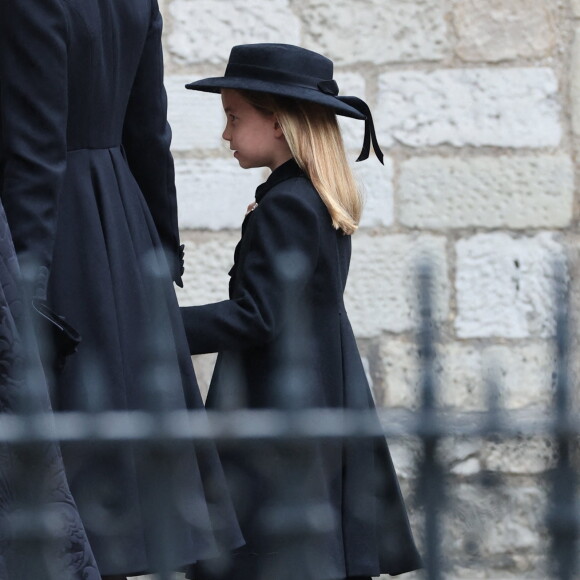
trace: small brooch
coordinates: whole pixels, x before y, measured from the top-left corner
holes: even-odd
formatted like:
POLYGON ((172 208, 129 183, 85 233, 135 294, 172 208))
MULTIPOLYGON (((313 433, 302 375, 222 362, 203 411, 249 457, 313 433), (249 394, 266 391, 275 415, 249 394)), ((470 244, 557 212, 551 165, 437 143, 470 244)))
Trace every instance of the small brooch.
POLYGON ((255 202, 250 203, 248 206, 245 214, 246 216, 253 211, 258 207, 258 203, 254 201, 255 202))

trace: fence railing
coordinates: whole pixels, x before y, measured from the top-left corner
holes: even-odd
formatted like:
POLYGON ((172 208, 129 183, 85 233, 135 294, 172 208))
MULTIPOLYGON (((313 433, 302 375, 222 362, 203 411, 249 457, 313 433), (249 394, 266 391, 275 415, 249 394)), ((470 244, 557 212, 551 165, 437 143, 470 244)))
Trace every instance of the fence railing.
MULTIPOLYGON (((486 411, 463 413, 444 411, 437 407, 438 378, 434 368, 437 342, 436 328, 431 315, 429 271, 424 270, 419 277, 421 292, 421 323, 417 339, 421 363, 421 405, 416 411, 378 409, 380 424, 367 412, 324 409, 287 411, 261 410, 241 410, 224 413, 151 411, 75 413, 48 413, 0 414, 0 443, 16 447, 30 469, 23 474, 24 480, 41 475, 34 473, 35 458, 46 442, 57 441, 79 445, 136 443, 152 451, 148 471, 158 474, 166 453, 171 453, 171 446, 185 442, 217 441, 239 446, 257 441, 282 441, 289 444, 306 444, 312 440, 365 437, 384 434, 389 439, 412 439, 420 443, 421 458, 417 466, 417 497, 422 509, 423 522, 419 530, 425 566, 423 576, 430 580, 445 579, 445 547, 442 543, 442 518, 447 508, 447 479, 440 453, 441 441, 450 437, 511 439, 526 436, 546 437, 553 441, 557 452, 549 480, 549 500, 545 520, 550 542, 546 558, 551 564, 548 572, 551 578, 568 580, 579 577, 580 511, 577 497, 580 472, 575 454, 580 438, 580 417, 573 410, 572 397, 573 383, 569 373, 570 351, 568 299, 563 275, 557 288, 555 345, 554 398, 552 413, 509 411, 500 406, 499 385, 492 372, 487 379, 488 407, 486 411)), ((52 538, 51 518, 39 502, 31 501, 10 520, 10 534, 25 545, 36 579, 44 578, 41 562, 34 569, 34 560, 52 538)), ((166 566, 165 551, 170 549, 171 531, 158 520, 157 547, 157 578, 168 580, 173 572, 166 566)), ((279 515, 281 523, 296 508, 292 494, 288 493, 289 503, 279 515)), ((165 490, 153 487, 150 491, 151 510, 155 508, 157 494, 165 494, 165 490)), ((296 530, 280 525, 276 533, 296 536, 296 530)), ((305 529, 301 540, 307 542, 311 530, 305 529)))

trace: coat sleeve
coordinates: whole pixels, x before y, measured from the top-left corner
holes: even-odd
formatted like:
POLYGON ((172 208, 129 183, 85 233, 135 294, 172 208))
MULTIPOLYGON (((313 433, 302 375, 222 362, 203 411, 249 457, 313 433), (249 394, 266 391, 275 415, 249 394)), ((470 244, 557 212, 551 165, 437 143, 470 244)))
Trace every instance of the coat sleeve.
POLYGON ((9 0, 0 3, 0 103, 1 123, 0 194, 6 213, 22 271, 30 292, 38 298, 45 299, 47 282, 51 264, 56 227, 57 206, 66 168, 67 90, 67 22, 60 0, 9 0))
POLYGON ((196 354, 226 350, 241 350, 261 345, 273 340, 294 313, 305 288, 312 276, 317 263, 320 231, 316 211, 299 195, 288 195, 271 192, 252 214, 241 245, 244 253, 242 271, 237 271, 241 281, 236 284, 235 295, 232 299, 208 305, 181 307, 191 354, 196 354))
POLYGON ((157 0, 153 0, 151 21, 138 70, 133 86, 125 118, 123 136, 123 144, 129 165, 143 193, 155 223, 168 259, 174 281, 181 285, 182 266, 177 213, 177 206, 173 158, 170 152, 171 130, 167 120, 167 97, 163 82, 164 69, 161 40, 162 30, 162 19, 158 6, 157 0))

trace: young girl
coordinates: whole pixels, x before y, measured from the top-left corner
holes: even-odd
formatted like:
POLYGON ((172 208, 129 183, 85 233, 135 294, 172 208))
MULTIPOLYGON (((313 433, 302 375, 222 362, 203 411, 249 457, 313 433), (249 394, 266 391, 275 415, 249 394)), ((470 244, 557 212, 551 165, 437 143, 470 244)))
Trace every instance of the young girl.
MULTIPOLYGON (((220 93, 227 121, 223 136, 242 168, 268 167, 272 173, 259 188, 242 225, 242 237, 235 251, 228 300, 212 304, 181 308, 191 354, 219 352, 207 402, 208 409, 252 408, 287 409, 322 408, 372 410, 374 405, 343 300, 351 250, 350 234, 355 232, 361 213, 361 200, 347 161, 336 114, 366 120, 365 143, 360 159, 367 158, 371 139, 380 159, 370 112, 364 102, 354 97, 339 97, 331 61, 318 54, 295 46, 278 44, 253 44, 233 47, 224 77, 204 79, 187 85, 190 89, 220 93)), ((340 441, 317 441, 304 444, 242 444, 223 450, 222 459, 247 545, 235 553, 229 563, 208 561, 197 565, 194 578, 240 580, 298 578, 318 580, 361 579, 386 573, 394 576, 421 566, 386 443, 381 436, 340 441), (298 510, 300 498, 319 507, 318 513, 298 510)))

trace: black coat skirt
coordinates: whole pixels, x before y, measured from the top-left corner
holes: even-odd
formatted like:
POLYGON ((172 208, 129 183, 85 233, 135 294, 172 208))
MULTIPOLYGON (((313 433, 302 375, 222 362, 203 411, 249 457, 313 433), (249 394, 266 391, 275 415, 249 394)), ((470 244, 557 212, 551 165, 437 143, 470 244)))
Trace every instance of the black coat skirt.
MULTIPOLYGON (((207 305, 182 308, 191 353, 219 351, 206 405, 213 409, 249 408, 256 409, 350 409, 374 412, 373 400, 343 301, 351 250, 351 238, 335 230, 320 196, 292 159, 277 169, 256 192, 257 207, 245 218, 231 273, 229 300, 207 305)), ((312 443, 242 443, 222 449, 221 456, 247 544, 226 564, 214 561, 195 567, 200 579, 254 580, 261 577, 283 579, 290 570, 300 578, 322 580, 404 573, 421 566, 386 441, 382 436, 344 441, 319 441, 312 443)), ((373 419, 378 430, 376 412, 373 419)))
MULTIPOLYGON (((169 150, 171 133, 167 122, 161 44, 162 21, 156 0, 27 0, 0 3, 0 74, 2 118, 0 157, 0 191, 20 262, 32 282, 31 293, 68 322, 83 337, 78 350, 52 378, 53 406, 59 410, 178 410, 203 408, 171 279, 180 282, 179 240, 173 162, 169 150)), ((164 470, 149 462, 142 450, 127 445, 78 447, 62 446, 67 474, 102 574, 137 574, 156 569, 156 542, 167 540, 165 527, 171 530, 169 563, 176 568, 243 544, 215 447, 177 449, 164 470)))

